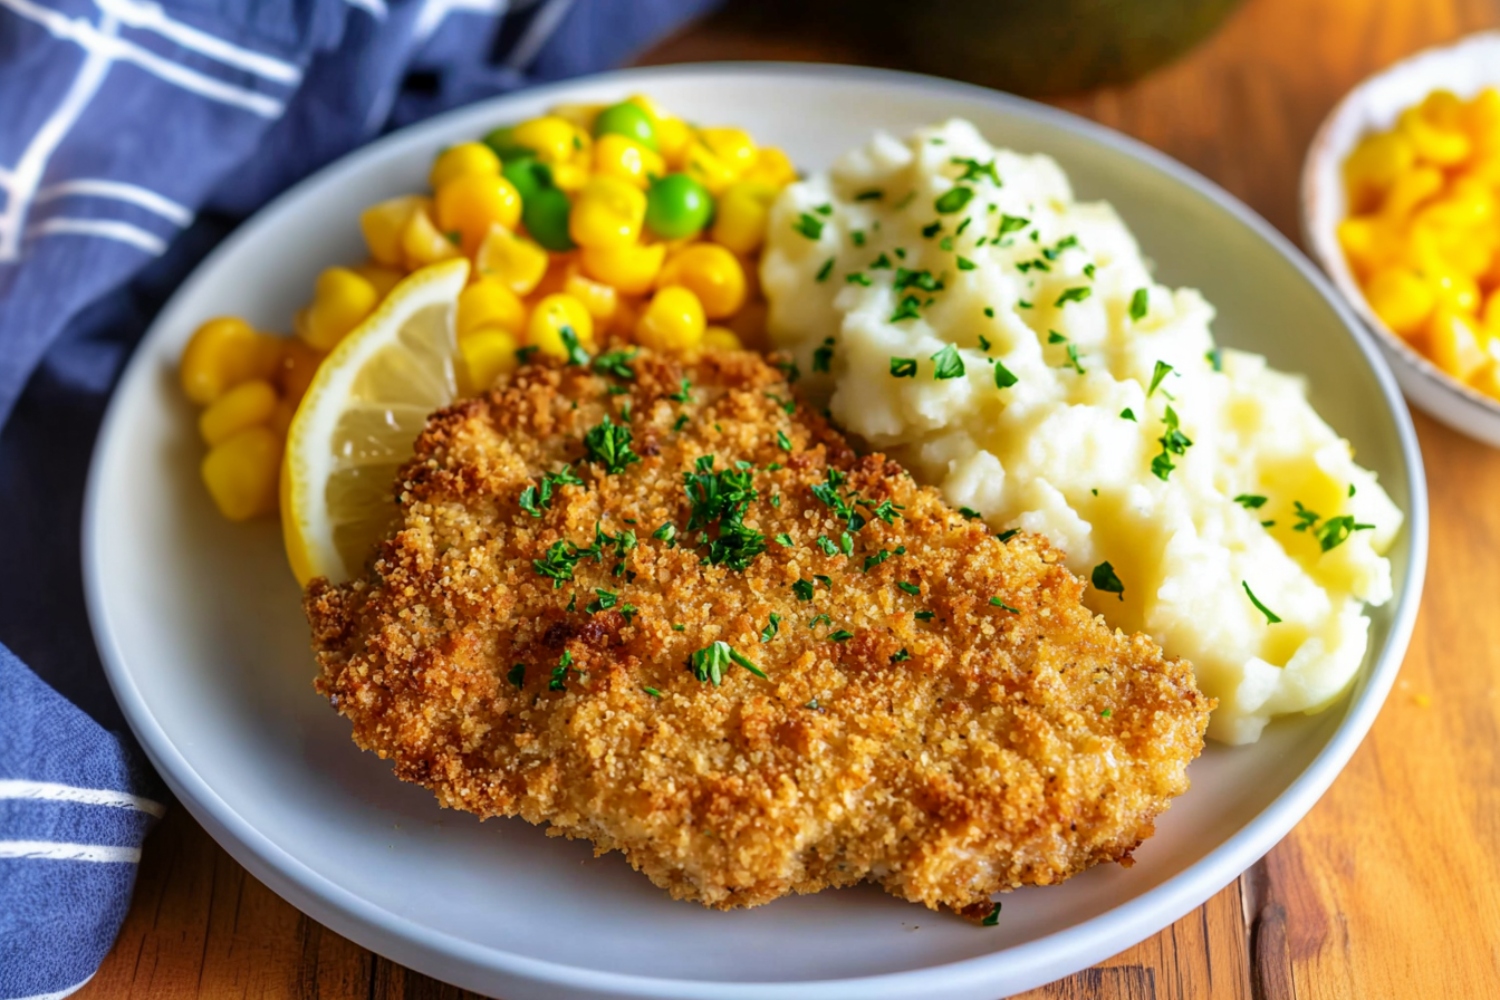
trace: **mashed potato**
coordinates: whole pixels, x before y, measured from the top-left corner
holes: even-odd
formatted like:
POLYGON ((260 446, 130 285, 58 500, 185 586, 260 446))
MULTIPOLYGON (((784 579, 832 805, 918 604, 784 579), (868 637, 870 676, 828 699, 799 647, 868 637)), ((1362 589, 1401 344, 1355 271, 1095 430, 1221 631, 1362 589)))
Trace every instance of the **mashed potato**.
POLYGON ((832 170, 786 189, 774 209, 762 269, 773 339, 796 356, 809 393, 825 400, 841 427, 902 461, 956 505, 976 511, 997 533, 1017 527, 1041 534, 1067 553, 1069 567, 1089 581, 1088 604, 1118 628, 1149 633, 1170 653, 1192 661, 1203 691, 1219 699, 1209 735, 1230 743, 1252 743, 1273 716, 1323 710, 1346 690, 1364 660, 1369 622, 1363 608, 1388 601, 1393 591, 1386 552, 1402 523, 1402 512, 1308 403, 1302 379, 1270 369, 1261 356, 1216 347, 1210 331, 1214 310, 1196 291, 1156 285, 1131 234, 1108 204, 1074 202, 1067 178, 1053 160, 993 148, 965 121, 952 121, 900 141, 883 134, 843 157, 832 170))

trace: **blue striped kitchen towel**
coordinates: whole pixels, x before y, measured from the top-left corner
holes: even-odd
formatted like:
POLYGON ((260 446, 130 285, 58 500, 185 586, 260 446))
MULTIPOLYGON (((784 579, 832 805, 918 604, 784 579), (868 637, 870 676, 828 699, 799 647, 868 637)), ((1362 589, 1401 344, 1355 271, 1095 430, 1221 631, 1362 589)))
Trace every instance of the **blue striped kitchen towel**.
POLYGON ((137 752, 105 684, 83 610, 78 534, 85 469, 106 396, 131 348, 164 299, 197 261, 243 217, 298 178, 391 128, 481 97, 617 65, 715 0, 0 0, 0 526, 0 841, 0 999, 65 996, 86 982, 110 948, 128 905, 142 842, 164 799, 153 775, 134 764, 137 752))

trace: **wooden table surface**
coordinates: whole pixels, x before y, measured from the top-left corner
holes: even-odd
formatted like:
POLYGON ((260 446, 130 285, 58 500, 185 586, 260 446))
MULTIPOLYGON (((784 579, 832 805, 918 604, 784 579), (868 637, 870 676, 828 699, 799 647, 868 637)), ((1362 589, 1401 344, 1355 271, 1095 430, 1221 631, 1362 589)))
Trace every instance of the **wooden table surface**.
MULTIPOLYGON (((1422 611, 1400 679, 1368 738, 1331 790, 1287 839, 1235 883, 1171 927, 1095 968, 1025 995, 1029 998, 1237 1000, 1244 998, 1500 998, 1500 600, 1500 454, 1416 415, 1431 491, 1431 556, 1422 611)), ((1339 96, 1364 76, 1409 52, 1477 30, 1500 27, 1500 0, 1251 0, 1192 54, 1137 83, 1059 100, 1057 104, 1134 135, 1213 178, 1295 239, 1298 164, 1318 123, 1339 96)), ((79 997, 429 998, 471 996, 372 954, 308 919, 249 875, 178 806, 148 839, 132 908, 113 953, 79 997)), ((802 30, 741 13, 720 14, 656 48, 645 60, 794 59, 873 62, 817 28, 802 30)))

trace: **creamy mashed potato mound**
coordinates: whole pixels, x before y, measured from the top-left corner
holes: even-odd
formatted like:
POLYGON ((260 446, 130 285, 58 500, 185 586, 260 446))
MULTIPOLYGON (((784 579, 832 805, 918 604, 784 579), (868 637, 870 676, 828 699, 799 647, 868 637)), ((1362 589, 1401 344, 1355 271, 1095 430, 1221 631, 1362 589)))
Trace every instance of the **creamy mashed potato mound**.
POLYGON ((1364 659, 1369 622, 1363 605, 1381 605, 1393 595, 1388 550, 1403 516, 1348 444, 1310 407, 1303 379, 1273 370, 1260 355, 1216 347, 1209 327, 1215 312, 1197 291, 1156 284, 1131 234, 1108 204, 1075 202, 1066 176, 1052 159, 992 148, 969 122, 954 120, 899 140, 883 133, 843 157, 830 171, 787 188, 773 210, 762 270, 773 340, 797 358, 809 394, 824 400, 842 428, 902 461, 955 505, 977 511, 997 533, 1017 527, 1041 534, 1066 553, 1069 568, 1090 581, 1087 603, 1117 628, 1149 633, 1170 653, 1192 661, 1202 690, 1220 700, 1208 732, 1221 742, 1252 743, 1274 716, 1323 710, 1347 689, 1364 659))

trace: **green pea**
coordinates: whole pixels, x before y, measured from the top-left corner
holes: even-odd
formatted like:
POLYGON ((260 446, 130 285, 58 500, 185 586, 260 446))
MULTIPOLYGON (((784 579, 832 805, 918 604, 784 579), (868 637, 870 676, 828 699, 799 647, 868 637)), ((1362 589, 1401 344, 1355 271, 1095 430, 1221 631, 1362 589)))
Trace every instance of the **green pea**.
POLYGON ((654 151, 658 149, 654 123, 648 113, 636 104, 627 101, 610 106, 599 113, 594 123, 594 135, 598 137, 608 134, 618 134, 629 138, 654 151))
POLYGON ((702 184, 686 174, 672 173, 653 182, 649 190, 645 223, 657 235, 667 239, 677 239, 695 235, 708 224, 714 207, 712 196, 702 184))
POLYGON ((534 155, 532 151, 526 147, 516 144, 513 138, 513 126, 504 126, 492 130, 483 137, 482 141, 494 151, 501 159, 504 164, 514 158, 534 155))
POLYGON ((501 172, 504 177, 511 182, 523 199, 523 203, 531 198, 538 189, 552 186, 552 175, 549 167, 538 162, 533 155, 528 154, 520 157, 504 160, 501 172))
POLYGON ((559 252, 574 249, 574 244, 569 233, 569 216, 571 204, 565 192, 550 185, 537 187, 531 194, 523 194, 523 205, 522 220, 527 230, 536 242, 549 251, 559 252))

